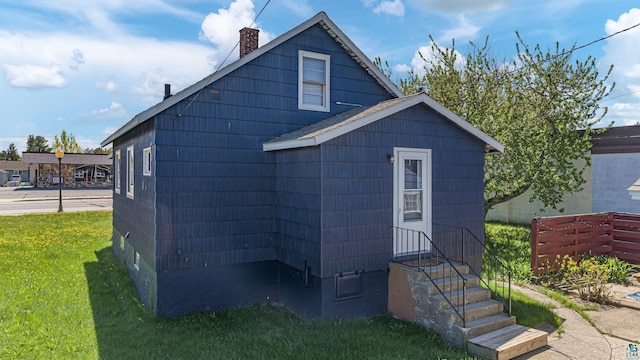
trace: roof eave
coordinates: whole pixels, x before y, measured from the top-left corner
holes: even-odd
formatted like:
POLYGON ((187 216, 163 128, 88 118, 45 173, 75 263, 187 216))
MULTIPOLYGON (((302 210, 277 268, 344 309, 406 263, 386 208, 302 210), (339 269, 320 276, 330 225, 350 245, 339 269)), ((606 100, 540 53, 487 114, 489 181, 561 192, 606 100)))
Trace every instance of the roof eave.
POLYGON ((325 28, 343 48, 356 57, 356 61, 368 71, 389 93, 398 97, 404 96, 399 88, 376 67, 364 54, 329 18, 325 12, 320 12, 311 18, 281 35, 272 41, 210 75, 161 102, 136 115, 126 124, 100 143, 103 147, 109 144, 127 132, 163 111, 194 94, 198 94, 200 90, 269 51, 316 24, 322 24, 325 28))
POLYGON ((442 115, 473 136, 485 143, 485 153, 504 152, 504 146, 474 126, 464 120, 429 97, 425 93, 413 96, 407 97, 405 101, 397 103, 382 110, 343 125, 337 126, 331 130, 319 133, 316 135, 308 134, 301 138, 293 140, 279 141, 275 141, 263 144, 263 151, 268 151, 288 149, 295 147, 313 146, 318 145, 340 136, 381 119, 418 104, 423 103, 442 115), (302 139, 313 139, 313 141, 300 142, 302 139), (269 150, 266 150, 265 145, 269 144, 269 150), (294 144, 297 146, 289 146, 294 144))

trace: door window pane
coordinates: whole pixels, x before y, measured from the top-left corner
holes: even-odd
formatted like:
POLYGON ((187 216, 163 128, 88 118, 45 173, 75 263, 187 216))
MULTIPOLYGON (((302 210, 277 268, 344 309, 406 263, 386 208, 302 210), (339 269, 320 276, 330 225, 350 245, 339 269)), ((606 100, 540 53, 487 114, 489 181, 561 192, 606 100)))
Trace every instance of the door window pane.
POLYGON ((404 188, 403 192, 404 204, 404 220, 407 221, 422 220, 422 204, 423 200, 422 181, 422 161, 414 159, 405 159, 404 168, 404 188))

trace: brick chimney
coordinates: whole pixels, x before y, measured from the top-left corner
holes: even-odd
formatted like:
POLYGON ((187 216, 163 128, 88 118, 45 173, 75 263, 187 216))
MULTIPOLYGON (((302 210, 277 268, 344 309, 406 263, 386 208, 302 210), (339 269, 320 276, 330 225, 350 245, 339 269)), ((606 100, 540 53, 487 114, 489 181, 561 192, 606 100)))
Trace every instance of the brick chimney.
POLYGON ((258 36, 259 30, 246 27, 240 30, 240 40, 239 44, 240 52, 240 58, 241 58, 250 53, 258 48, 258 36))

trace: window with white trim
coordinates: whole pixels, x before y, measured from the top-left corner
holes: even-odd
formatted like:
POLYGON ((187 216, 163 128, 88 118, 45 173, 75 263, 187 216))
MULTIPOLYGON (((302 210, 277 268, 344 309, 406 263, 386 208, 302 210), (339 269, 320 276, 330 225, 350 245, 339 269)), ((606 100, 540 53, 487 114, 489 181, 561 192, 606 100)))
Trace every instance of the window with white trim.
POLYGON ((298 67, 298 101, 299 109, 306 110, 323 111, 327 112, 330 111, 330 100, 329 96, 330 90, 330 55, 316 53, 299 50, 298 67))
POLYGON ((126 193, 127 197, 132 198, 134 197, 134 147, 135 146, 131 145, 127 147, 127 155, 126 180, 127 186, 126 193))
POLYGON ((115 153, 115 157, 114 180, 115 181, 114 188, 115 193, 120 194, 121 186, 121 150, 117 149, 115 153))
POLYGON ((139 252, 138 252, 134 250, 134 252, 133 267, 137 270, 139 270, 140 255, 139 252))
POLYGON ((150 176, 152 172, 151 161, 152 154, 151 150, 151 146, 143 149, 143 175, 146 176, 150 176))

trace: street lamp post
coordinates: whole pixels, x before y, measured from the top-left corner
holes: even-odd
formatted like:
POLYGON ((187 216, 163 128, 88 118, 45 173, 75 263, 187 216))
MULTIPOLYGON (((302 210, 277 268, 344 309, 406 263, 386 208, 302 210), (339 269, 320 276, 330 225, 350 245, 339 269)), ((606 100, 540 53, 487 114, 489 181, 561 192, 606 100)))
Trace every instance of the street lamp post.
POLYGON ((59 147, 55 150, 55 155, 59 162, 59 205, 58 212, 62 212, 63 211, 62 202, 62 182, 61 165, 61 161, 64 155, 64 151, 59 147))

